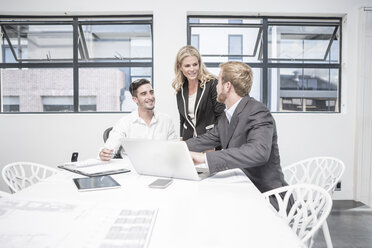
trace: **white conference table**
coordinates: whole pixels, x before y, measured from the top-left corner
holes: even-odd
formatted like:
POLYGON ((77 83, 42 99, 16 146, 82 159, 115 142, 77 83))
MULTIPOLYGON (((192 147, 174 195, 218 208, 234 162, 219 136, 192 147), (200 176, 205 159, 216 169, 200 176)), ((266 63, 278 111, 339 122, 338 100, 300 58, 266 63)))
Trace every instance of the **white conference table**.
MULTIPOLYGON (((112 175, 122 186, 118 189, 103 190, 84 192, 78 192, 71 178, 83 177, 77 174, 62 170, 59 173, 17 193, 2 199, 21 200, 28 199, 52 202, 73 203, 88 207, 101 205, 122 208, 157 208, 157 214, 148 248, 167 247, 200 247, 204 248, 211 247, 251 247, 270 248, 277 247, 294 248, 301 247, 301 242, 284 221, 277 216, 269 204, 265 201, 260 193, 244 174, 241 170, 233 170, 221 172, 211 177, 201 181, 191 181, 175 179, 173 183, 166 189, 155 189, 147 187, 157 177, 139 175, 134 172, 112 175)), ((61 247, 94 247, 98 244, 83 245, 75 237, 75 241, 65 244, 63 239, 58 241, 61 247)), ((130 162, 125 158, 119 163, 125 163, 125 167, 131 168, 130 162)), ((34 225, 38 225, 37 220, 31 220, 34 225)), ((65 230, 73 227, 63 226, 65 230)), ((2 227, 0 222, 0 236, 2 227)), ((15 225, 22 225, 22 223, 15 223, 15 225)), ((98 213, 97 219, 102 214, 98 213)))

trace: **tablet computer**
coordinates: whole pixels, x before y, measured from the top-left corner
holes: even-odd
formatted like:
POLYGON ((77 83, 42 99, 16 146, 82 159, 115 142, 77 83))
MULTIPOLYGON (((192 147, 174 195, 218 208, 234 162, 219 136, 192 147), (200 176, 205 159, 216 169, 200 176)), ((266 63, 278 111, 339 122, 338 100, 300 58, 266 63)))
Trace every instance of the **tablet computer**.
POLYGON ((98 190, 107 189, 120 188, 121 185, 110 176, 99 176, 97 177, 76 178, 73 179, 73 180, 79 192, 80 191, 85 191, 98 190))

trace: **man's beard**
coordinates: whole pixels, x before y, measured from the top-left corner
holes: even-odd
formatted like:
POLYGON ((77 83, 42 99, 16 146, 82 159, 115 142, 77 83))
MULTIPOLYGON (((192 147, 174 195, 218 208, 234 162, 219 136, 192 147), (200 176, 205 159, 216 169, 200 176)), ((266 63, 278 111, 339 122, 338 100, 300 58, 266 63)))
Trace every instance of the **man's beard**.
POLYGON ((226 93, 221 92, 221 93, 217 95, 217 101, 224 104, 226 100, 227 96, 226 93))

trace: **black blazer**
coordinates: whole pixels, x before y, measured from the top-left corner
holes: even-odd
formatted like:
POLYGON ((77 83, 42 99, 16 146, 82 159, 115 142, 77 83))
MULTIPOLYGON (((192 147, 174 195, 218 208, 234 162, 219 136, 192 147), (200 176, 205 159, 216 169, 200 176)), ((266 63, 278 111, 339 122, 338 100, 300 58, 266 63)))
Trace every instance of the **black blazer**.
POLYGON ((180 117, 180 136, 185 140, 194 137, 194 128, 198 136, 213 128, 217 121, 219 117, 223 112, 225 108, 224 104, 217 102, 216 98, 217 98, 216 86, 218 82, 214 79, 213 79, 205 83, 204 88, 200 88, 200 80, 197 92, 195 106, 196 125, 193 124, 189 115, 187 114, 188 110, 188 97, 189 93, 187 80, 183 85, 183 86, 176 95, 177 99, 177 104, 180 117))

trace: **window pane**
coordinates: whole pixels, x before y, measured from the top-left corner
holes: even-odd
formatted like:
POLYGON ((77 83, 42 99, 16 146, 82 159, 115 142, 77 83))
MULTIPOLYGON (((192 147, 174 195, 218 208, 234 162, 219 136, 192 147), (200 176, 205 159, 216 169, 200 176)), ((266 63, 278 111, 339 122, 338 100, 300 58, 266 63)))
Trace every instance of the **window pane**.
POLYGON ((93 112, 97 111, 97 103, 96 96, 80 96, 79 99, 79 111, 84 112, 88 112, 86 111, 93 112))
MULTIPOLYGON (((243 49, 242 41, 243 39, 242 35, 229 35, 229 55, 242 55, 243 49)), ((229 56, 229 61, 233 60, 238 61, 242 61, 242 57, 236 56, 229 56)))
POLYGON ((129 68, 120 67, 116 68, 79 68, 79 106, 80 111, 117 112, 130 112, 137 109, 137 105, 133 102, 129 89, 130 83, 139 78, 145 78, 152 82, 152 71, 150 67, 137 67, 129 68))
POLYGON ((73 97, 71 96, 42 96, 43 111, 46 112, 68 112, 73 111, 73 97))
POLYGON ((337 27, 331 26, 276 26, 269 26, 268 33, 269 46, 268 47, 268 59, 272 62, 296 62, 338 63, 338 34, 334 32, 337 31, 337 27))
POLYGON ((18 111, 23 112, 65 111, 71 111, 74 110, 66 106, 72 103, 65 101, 66 97, 73 97, 73 78, 72 69, 58 69, 39 68, 35 69, 1 69, 2 87, 2 92, 3 96, 17 96, 18 100, 10 100, 3 97, 2 102, 4 111, 9 103, 18 103, 18 111))
POLYGON ((229 23, 239 24, 243 23, 243 20, 239 19, 229 19, 228 22, 229 23))
POLYGON ((226 18, 212 18, 205 17, 201 18, 189 18, 189 23, 211 24, 243 24, 260 24, 262 23, 262 19, 260 18, 236 18, 232 17, 226 18))
MULTIPOLYGON (((250 94, 249 95, 259 101, 261 101, 262 97, 262 69, 258 68, 252 68, 253 76, 253 82, 250 94)), ((218 67, 208 67, 207 70, 218 77, 220 70, 220 68, 218 67)))
MULTIPOLYGON (((71 96, 44 96, 42 97, 43 107, 45 112, 60 112, 73 111, 73 97, 71 96)), ((94 96, 81 96, 79 99, 80 106, 79 111, 96 111, 96 97, 94 96)))
POLYGON ((200 19, 196 18, 190 18, 189 21, 189 23, 200 23, 200 19))
POLYGON ((152 17, 150 16, 100 16, 102 17, 96 16, 93 16, 89 17, 79 17, 79 21, 84 22, 93 22, 97 21, 114 22, 120 23, 127 22, 132 22, 130 23, 139 22, 152 22, 152 17))
POLYGON ((4 32, 4 38, 9 38, 10 43, 5 39, 4 49, 8 50, 6 55, 8 59, 3 62, 12 62, 16 61, 29 62, 33 61, 42 62, 48 62, 66 60, 72 60, 73 52, 73 29, 71 25, 31 25, 24 24, 20 25, 2 25, 4 32), (8 57, 11 53, 11 61, 8 57), (12 47, 15 55, 11 52, 12 47))
POLYGON ((234 56, 240 58, 244 62, 262 62, 258 60, 258 54, 259 54, 257 42, 261 39, 260 28, 256 27, 192 27, 191 30, 192 35, 199 35, 199 50, 203 58, 203 62, 224 62, 228 61, 230 48, 229 43, 229 37, 241 37, 239 42, 242 46, 233 51, 243 49, 238 55, 245 55, 243 56, 234 56))
POLYGON ((3 99, 3 111, 6 112, 19 112, 19 96, 4 96, 3 99))
POLYGON ((288 68, 284 69, 270 69, 269 72, 271 80, 271 111, 281 111, 285 112, 290 111, 309 111, 332 112, 338 112, 338 95, 339 69, 297 69, 288 68))
POLYGON ((198 51, 200 47, 199 42, 199 35, 192 35, 191 38, 191 45, 194 46, 198 51))
POLYGON ((119 60, 130 61, 134 59, 144 62, 148 62, 152 60, 152 48, 151 25, 147 24, 142 25, 125 24, 121 25, 81 25, 84 39, 83 45, 84 57, 87 60, 119 60))

